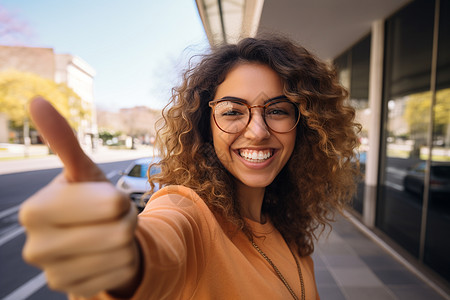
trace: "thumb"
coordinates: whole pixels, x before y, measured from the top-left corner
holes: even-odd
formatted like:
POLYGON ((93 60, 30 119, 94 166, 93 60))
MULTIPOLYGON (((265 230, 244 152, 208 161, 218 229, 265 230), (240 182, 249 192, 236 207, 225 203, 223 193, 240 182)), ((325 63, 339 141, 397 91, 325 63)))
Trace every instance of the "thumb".
POLYGON ((64 166, 64 175, 69 182, 98 181, 108 181, 103 173, 98 167, 84 152, 81 148, 75 135, 68 123, 50 103, 41 97, 37 97, 31 100, 30 107, 30 115, 35 125, 44 138, 48 143, 50 148, 59 156, 64 166))

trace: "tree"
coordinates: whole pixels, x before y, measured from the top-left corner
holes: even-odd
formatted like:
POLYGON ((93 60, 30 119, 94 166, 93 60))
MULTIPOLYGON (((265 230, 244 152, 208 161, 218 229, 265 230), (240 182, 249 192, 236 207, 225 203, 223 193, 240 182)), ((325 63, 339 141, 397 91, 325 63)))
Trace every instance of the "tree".
MULTIPOLYGON (((414 94, 409 96, 405 112, 405 118, 410 128, 411 133, 426 133, 429 124, 429 120, 431 100, 431 92, 426 92, 414 94)), ((450 89, 444 89, 436 92, 436 102, 434 108, 434 134, 442 135, 448 126, 450 113, 450 89)))
POLYGON ((51 102, 56 108, 69 122, 73 128, 77 128, 79 119, 85 114, 81 106, 81 98, 71 89, 67 85, 63 83, 58 84, 51 80, 43 78, 33 73, 21 72, 13 70, 0 72, 0 111, 6 114, 12 123, 13 127, 21 127, 28 116, 27 108, 30 100, 34 97, 39 95, 51 102))
POLYGON ((24 41, 28 40, 31 35, 31 31, 28 25, 24 22, 12 14, 0 5, 0 41, 2 45, 20 44, 24 41))

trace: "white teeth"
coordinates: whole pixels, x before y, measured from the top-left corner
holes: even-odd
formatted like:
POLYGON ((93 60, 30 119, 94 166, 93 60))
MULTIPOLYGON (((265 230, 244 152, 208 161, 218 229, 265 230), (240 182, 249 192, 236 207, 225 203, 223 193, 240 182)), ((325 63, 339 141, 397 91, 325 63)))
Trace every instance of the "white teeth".
POLYGON ((251 156, 252 159, 254 160, 258 159, 258 153, 257 152, 253 152, 251 156))
POLYGON ((239 151, 240 156, 244 158, 246 160, 252 162, 261 162, 271 157, 272 155, 272 151, 268 150, 261 151, 244 149, 239 151))

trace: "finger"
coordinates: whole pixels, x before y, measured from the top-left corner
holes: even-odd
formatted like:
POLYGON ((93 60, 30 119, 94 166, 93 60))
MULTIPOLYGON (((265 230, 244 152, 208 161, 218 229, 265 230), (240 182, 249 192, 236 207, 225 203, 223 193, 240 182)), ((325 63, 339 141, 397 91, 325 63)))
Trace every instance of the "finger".
MULTIPOLYGON (((137 268, 133 265, 127 265, 120 268, 118 268, 107 273, 105 273, 100 276, 95 276, 86 280, 73 285, 65 291, 70 293, 72 295, 83 296, 81 297, 89 298, 99 293, 99 292, 113 290, 119 286, 123 285, 128 281, 135 276, 137 268)), ((129 297, 125 298, 128 299, 129 297)))
POLYGON ((119 222, 116 221, 96 224, 95 229, 91 226, 51 227, 40 229, 29 234, 23 249, 23 258, 28 262, 34 265, 41 266, 69 257, 103 252, 122 247, 133 242, 136 222, 135 221, 137 216, 134 210, 130 209, 129 213, 119 222))
POLYGON ((128 246, 105 252, 75 257, 68 259, 60 260, 54 263, 49 264, 45 266, 45 274, 50 287, 53 289, 64 290, 68 290, 72 286, 89 279, 93 277, 98 277, 113 270, 131 265, 135 262, 137 258, 133 250, 128 246))
POLYGON ((19 215, 19 220, 22 225, 31 229, 52 226, 65 226, 87 224, 116 220, 120 219, 125 214, 129 211, 132 205, 127 197, 122 193, 116 190, 112 184, 108 182, 89 182, 66 184, 61 173, 54 179, 52 183, 40 190, 23 203, 19 215), (54 201, 54 199, 62 199, 65 201, 54 201))
POLYGON ((72 182, 91 181, 108 181, 103 173, 82 150, 73 131, 67 122, 48 101, 40 97, 35 97, 30 104, 30 112, 31 118, 39 131, 48 143, 50 147, 60 158, 64 165, 64 173, 68 181, 72 182))

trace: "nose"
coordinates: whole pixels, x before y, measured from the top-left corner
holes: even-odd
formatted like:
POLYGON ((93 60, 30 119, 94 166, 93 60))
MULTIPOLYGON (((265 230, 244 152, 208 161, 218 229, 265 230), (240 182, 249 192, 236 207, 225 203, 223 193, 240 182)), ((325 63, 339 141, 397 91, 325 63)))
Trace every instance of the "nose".
POLYGON ((262 140, 268 138, 270 135, 269 129, 266 124, 263 118, 262 111, 261 112, 257 111, 252 111, 251 113, 251 117, 250 122, 245 130, 244 135, 246 138, 255 140, 262 140))

